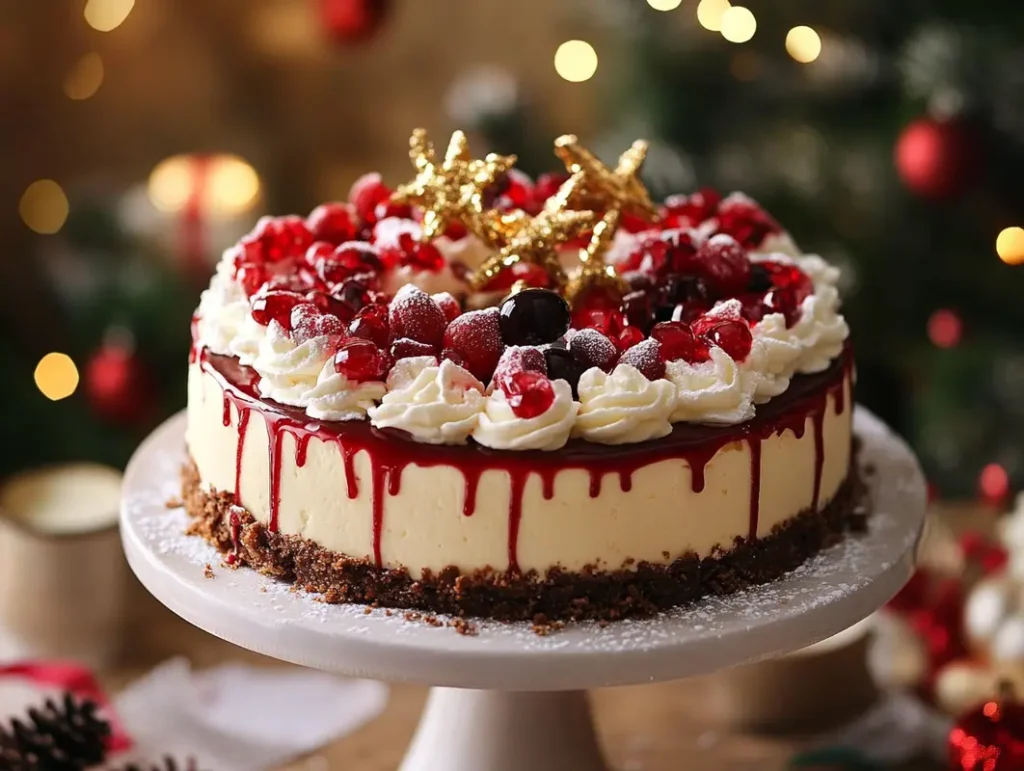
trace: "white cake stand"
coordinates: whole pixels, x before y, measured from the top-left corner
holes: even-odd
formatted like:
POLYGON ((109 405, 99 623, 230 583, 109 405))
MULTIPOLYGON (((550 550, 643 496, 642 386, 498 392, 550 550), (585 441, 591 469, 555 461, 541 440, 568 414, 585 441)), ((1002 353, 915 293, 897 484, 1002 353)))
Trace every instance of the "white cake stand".
POLYGON ((925 514, 925 489, 920 471, 911 451, 876 418, 859 407, 854 421, 874 498, 868 533, 850 537, 774 583, 725 598, 715 598, 644 621, 573 625, 547 637, 536 636, 526 624, 480 623, 477 637, 353 605, 329 605, 249 570, 221 570, 219 554, 200 539, 183 535, 186 514, 165 507, 176 492, 184 451, 184 416, 178 414, 153 433, 138 450, 126 471, 121 533, 129 563, 148 590, 183 619, 232 643, 275 658, 331 672, 390 681, 415 681, 435 686, 400 771, 605 771, 583 689, 688 677, 798 649, 852 626, 887 601, 910 576, 925 514), (214 579, 203 576, 206 564, 216 567, 214 579))

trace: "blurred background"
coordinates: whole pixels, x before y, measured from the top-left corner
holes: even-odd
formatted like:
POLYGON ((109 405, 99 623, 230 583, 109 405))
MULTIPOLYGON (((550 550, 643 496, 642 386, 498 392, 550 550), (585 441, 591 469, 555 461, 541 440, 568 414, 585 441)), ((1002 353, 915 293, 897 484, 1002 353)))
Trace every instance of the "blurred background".
POLYGON ((844 268, 845 301, 859 354, 859 399, 893 423, 917 447, 937 495, 1001 501, 1024 481, 1024 301, 1024 89, 1024 11, 1017 2, 942 0, 745 0, 742 7, 723 0, 214 0, 184 3, 171 0, 0 0, 0 301, 5 332, 0 345, 0 391, 4 412, 0 475, 57 461, 88 459, 119 466, 154 425, 183 406, 189 318, 218 255, 264 213, 306 212, 321 201, 345 197, 356 176, 376 168, 392 185, 410 176, 406 146, 411 128, 422 125, 438 137, 458 127, 469 132, 475 151, 516 152, 531 175, 560 167, 550 150, 554 136, 572 131, 607 160, 641 136, 652 141, 645 180, 658 197, 707 185, 750 193, 783 223, 806 251, 817 252, 844 268))

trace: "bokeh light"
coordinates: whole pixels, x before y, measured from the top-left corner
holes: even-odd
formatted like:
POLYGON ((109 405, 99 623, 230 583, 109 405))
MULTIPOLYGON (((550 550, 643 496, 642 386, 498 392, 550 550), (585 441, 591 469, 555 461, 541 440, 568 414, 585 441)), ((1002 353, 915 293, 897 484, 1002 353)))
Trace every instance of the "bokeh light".
POLYGON ((93 96, 101 86, 104 76, 104 69, 101 57, 96 53, 89 53, 84 56, 72 67, 64 81, 64 92, 72 100, 84 100, 93 96))
POLYGON ((929 339, 938 348, 951 348, 956 346, 961 340, 963 328, 962 321, 957 313, 948 309, 940 309, 932 313, 928 320, 927 329, 929 339))
POLYGON ((583 82, 590 79, 595 73, 598 65, 597 53, 591 45, 585 41, 579 40, 570 40, 561 44, 555 53, 554 62, 555 69, 559 76, 570 82, 583 82))
POLYGON ((238 156, 228 155, 200 156, 195 155, 178 155, 165 160, 156 166, 150 175, 148 183, 148 197, 158 210, 173 213, 179 212, 195 201, 200 201, 207 210, 218 214, 235 215, 249 210, 258 198, 260 191, 260 180, 252 166, 238 156))
POLYGON ((677 9, 681 4, 683 0, 647 0, 649 6, 655 10, 666 12, 677 9))
POLYGON ((697 8, 697 18, 700 25, 711 31, 717 32, 721 31, 722 18, 724 13, 731 8, 730 0, 701 0, 697 8))
POLYGON ((807 26, 798 26, 789 30, 785 43, 786 50, 795 61, 802 63, 810 63, 817 59, 821 52, 822 45, 820 36, 815 30, 807 26))
POLYGON ((735 43, 743 43, 749 41, 754 36, 756 29, 756 19, 750 10, 741 6, 732 6, 721 15, 721 34, 727 41, 735 43))
POLYGON ((53 352, 47 354, 40 359, 34 371, 34 380, 37 387, 46 398, 56 401, 66 398, 73 394, 77 388, 79 381, 79 372, 72 359, 64 353, 53 352))
POLYGON ((999 234, 996 241, 996 250, 1000 259, 1007 264, 1016 265, 1024 263, 1024 228, 1014 226, 1003 229, 999 234))
POLYGON ((21 197, 19 205, 19 213, 26 226, 39 234, 53 234, 60 230, 67 218, 69 210, 68 200, 63 190, 57 182, 47 179, 41 179, 30 184, 21 197))
POLYGON ((999 463, 989 463, 982 470, 979 476, 979 491, 985 500, 992 503, 998 503, 1006 497, 1009 491, 1009 479, 1006 471, 999 463))
POLYGON ((84 16, 87 24, 98 31, 107 32, 114 30, 124 22, 134 7, 135 0, 88 0, 84 10, 84 16))

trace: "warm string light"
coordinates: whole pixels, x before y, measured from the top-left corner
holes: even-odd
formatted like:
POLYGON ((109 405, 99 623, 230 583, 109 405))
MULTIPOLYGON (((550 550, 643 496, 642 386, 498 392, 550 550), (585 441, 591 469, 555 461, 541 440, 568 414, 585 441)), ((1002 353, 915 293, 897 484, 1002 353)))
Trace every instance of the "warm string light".
POLYGON ((681 4, 683 0, 647 0, 648 5, 655 10, 665 12, 671 11, 677 9, 681 4))
POLYGON ((231 155, 198 156, 190 155, 179 155, 166 159, 156 166, 150 175, 147 189, 150 200, 158 210, 171 213, 180 212, 199 197, 206 209, 216 214, 235 215, 248 211, 260 195, 260 180, 253 167, 239 157, 231 155))
POLYGON ((45 178, 31 183, 20 198, 19 213, 26 226, 37 233, 46 235, 58 232, 66 221, 69 211, 69 205, 65 193, 57 182, 45 178))
POLYGON ((800 63, 811 63, 819 57, 822 47, 821 38, 815 30, 807 26, 798 26, 789 30, 785 42, 786 50, 793 59, 800 63))
POLYGON ((93 96, 101 86, 104 76, 104 69, 102 60, 97 53, 89 53, 84 56, 72 67, 64 81, 64 92, 72 100, 84 100, 93 96))
POLYGON ((34 371, 34 380, 37 387, 46 398, 55 401, 70 397, 77 388, 79 381, 78 369, 71 358, 65 354, 57 352, 47 354, 40 359, 34 371))
POLYGON ((996 242, 996 251, 1000 259, 1005 263, 1012 265, 1024 264, 1024 228, 1015 226, 1003 229, 998 235, 996 242))
POLYGON ((756 19, 750 10, 741 6, 732 6, 721 14, 721 34, 727 41, 735 43, 743 43, 749 41, 754 36, 756 29, 756 19))
POLYGON ((114 30, 124 22, 134 7, 135 0, 88 0, 84 10, 84 16, 87 24, 97 31, 106 32, 114 30))
POLYGON ((555 53, 554 62, 555 69, 559 76, 570 82, 583 82, 590 79, 595 73, 598 65, 597 53, 591 45, 585 41, 579 40, 570 40, 561 44, 555 53))
POLYGON ((730 9, 731 5, 729 0, 701 0, 697 8, 697 19, 699 24, 710 31, 718 32, 721 31, 722 18, 725 12, 730 9))

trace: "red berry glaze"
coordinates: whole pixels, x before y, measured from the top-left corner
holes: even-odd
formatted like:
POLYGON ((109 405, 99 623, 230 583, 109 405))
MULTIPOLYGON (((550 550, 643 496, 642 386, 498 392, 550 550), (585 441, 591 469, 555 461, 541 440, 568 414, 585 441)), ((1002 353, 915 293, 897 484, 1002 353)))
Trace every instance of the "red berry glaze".
POLYGON ((376 211, 379 204, 389 201, 391 196, 391 191, 382 181, 381 174, 373 172, 363 175, 355 181, 349 193, 349 200, 363 224, 372 225, 377 221, 376 211))
POLYGON ((381 380, 385 378, 390 365, 389 357, 375 345, 367 340, 351 339, 341 344, 334 356, 334 365, 335 371, 352 381, 359 382, 381 380))
POLYGON ((749 328, 745 321, 737 319, 725 319, 712 326, 702 336, 711 344, 719 346, 737 362, 742 361, 749 355, 752 347, 752 336, 749 328))
POLYGON ((516 372, 529 371, 547 375, 547 367, 544 353, 538 347, 524 346, 511 346, 506 349, 499 360, 491 380, 500 387, 502 382, 516 372))
POLYGON ((696 254, 697 270, 714 292, 723 297, 731 297, 744 291, 750 279, 750 262, 745 249, 731 236, 719 234, 713 237, 700 246, 696 254))
POLYGON ((397 360, 406 358, 424 356, 437 356, 437 348, 428 344, 416 341, 409 338, 399 338, 392 343, 390 347, 390 354, 393 360, 397 360))
POLYGON ((623 351, 634 346, 643 341, 645 337, 643 332, 636 327, 631 326, 627 326, 621 332, 615 342, 616 346, 623 351))
POLYGON ((349 325, 349 334, 353 337, 370 341, 382 348, 388 345, 390 338, 389 312, 386 306, 375 304, 370 304, 361 309, 349 325))
POLYGON ((391 334, 394 339, 405 337, 434 346, 439 347, 444 337, 447 320, 441 308, 424 292, 414 285, 408 284, 401 287, 391 302, 389 308, 389 317, 391 334))
POLYGON ((513 373, 499 384, 513 412, 517 417, 528 419, 540 416, 550 408, 556 398, 550 381, 546 376, 537 372, 526 370, 522 370, 513 373))
POLYGON ((462 361, 462 365, 481 381, 486 383, 490 380, 504 349, 500 331, 498 308, 489 308, 462 314, 449 324, 444 334, 444 348, 452 350, 462 361))
POLYGON ((712 188, 704 188, 688 196, 684 195, 675 195, 667 197, 662 212, 662 221, 665 227, 672 228, 692 228, 703 222, 714 214, 721 200, 721 195, 712 188))
POLYGON ((357 229, 353 213, 349 206, 344 203, 326 203, 318 206, 306 217, 306 225, 315 240, 330 243, 335 245, 356 239, 357 229))
POLYGON ((250 303, 251 315, 257 323, 266 326, 275 321, 286 330, 291 330, 291 322, 290 317, 292 309, 298 304, 306 301, 303 296, 294 292, 275 290, 260 292, 252 298, 250 303))
POLYGON ((708 356, 707 345, 696 338, 688 325, 680 321, 669 321, 656 324, 651 333, 652 338, 659 342, 662 357, 666 362, 680 359, 692 363, 696 363, 707 360, 708 356))

